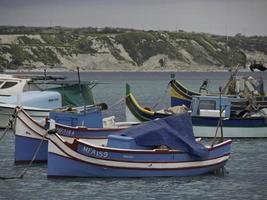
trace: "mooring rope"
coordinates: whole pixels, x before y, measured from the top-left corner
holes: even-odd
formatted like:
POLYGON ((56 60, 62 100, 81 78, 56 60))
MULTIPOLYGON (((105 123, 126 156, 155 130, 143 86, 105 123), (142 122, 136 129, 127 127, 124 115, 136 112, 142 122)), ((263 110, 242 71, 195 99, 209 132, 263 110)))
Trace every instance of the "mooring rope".
POLYGON ((13 179, 23 179, 23 178, 29 169, 32 165, 44 141, 48 133, 48 132, 47 130, 46 134, 44 134, 41 140, 34 153, 32 159, 29 164, 26 168, 24 168, 20 174, 21 175, 15 176, 0 176, 0 179, 4 180, 13 179))
POLYGON ((15 121, 17 114, 18 111, 16 107, 14 111, 14 112, 11 116, 8 122, 8 124, 7 124, 5 129, 3 133, 0 138, 0 141, 2 141, 2 140, 8 132, 9 130, 13 130, 12 127, 14 121, 15 121))
POLYGON ((110 106, 109 105, 109 109, 108 110, 123 102, 124 100, 125 102, 125 97, 123 97, 117 101, 110 106))
POLYGON ((37 147, 32 159, 27 167, 27 168, 24 169, 19 177, 19 178, 23 178, 25 174, 26 174, 28 170, 32 165, 41 147, 43 143, 43 142, 45 139, 48 133, 48 131, 43 135, 42 139, 39 144, 38 147, 37 147))
POLYGON ((166 98, 166 94, 168 93, 169 85, 167 85, 167 87, 164 92, 164 96, 159 97, 156 102, 152 107, 152 109, 154 109, 160 104, 164 102, 163 100, 166 98))
POLYGON ((222 124, 221 125, 222 121, 222 119, 220 116, 220 120, 219 118, 216 128, 215 135, 212 141, 211 147, 213 147, 215 145, 217 137, 218 130, 219 128, 222 124))
MULTIPOLYGON (((31 160, 29 164, 20 174, 21 175, 15 176, 0 176, 0 179, 4 180, 11 179, 22 179, 25 175, 29 169, 32 165, 45 139, 48 133, 48 131, 43 135, 41 140, 35 151, 31 160)), ((12 126, 15 119, 16 119, 19 109, 16 108, 14 112, 9 120, 9 122, 5 130, 3 135, 1 136, 0 141, 5 136, 9 129, 13 130, 12 126)))
POLYGON ((3 133, 0 138, 0 141, 2 141, 2 140, 8 132, 10 130, 10 126, 9 125, 7 126, 6 127, 3 133))

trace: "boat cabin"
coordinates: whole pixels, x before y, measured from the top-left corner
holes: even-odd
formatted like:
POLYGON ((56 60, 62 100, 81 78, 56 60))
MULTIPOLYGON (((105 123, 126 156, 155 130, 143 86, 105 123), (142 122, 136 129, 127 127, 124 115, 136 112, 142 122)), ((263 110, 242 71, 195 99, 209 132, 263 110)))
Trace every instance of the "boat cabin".
POLYGON ((247 101, 245 98, 239 98, 221 97, 221 98, 217 96, 193 96, 191 107, 192 113, 191 111, 191 116, 194 117, 198 116, 213 117, 220 117, 220 110, 222 111, 221 116, 221 117, 228 118, 232 115, 233 110, 231 110, 231 107, 237 103, 240 103, 246 105, 247 101))
POLYGON ((77 108, 70 108, 72 107, 67 108, 52 110, 49 114, 49 119, 53 119, 57 123, 65 125, 74 127, 78 126, 94 128, 103 128, 103 119, 102 112, 100 108, 96 106, 92 106, 90 107, 86 107, 86 112, 82 107, 80 110, 77 108))
POLYGON ((8 96, 20 94, 23 92, 24 88, 29 80, 27 79, 16 78, 10 77, 0 77, 0 96, 8 96))

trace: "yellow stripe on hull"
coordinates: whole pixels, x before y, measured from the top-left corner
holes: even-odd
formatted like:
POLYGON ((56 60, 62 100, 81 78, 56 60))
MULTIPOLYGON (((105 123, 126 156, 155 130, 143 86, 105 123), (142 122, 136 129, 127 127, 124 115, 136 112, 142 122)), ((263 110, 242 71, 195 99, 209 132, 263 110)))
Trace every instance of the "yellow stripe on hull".
POLYGON ((140 106, 134 96, 130 93, 129 95, 134 105, 140 110, 144 113, 151 115, 154 115, 155 113, 156 112, 147 110, 140 106))
POLYGON ((173 97, 178 98, 184 100, 191 100, 191 98, 189 98, 183 97, 185 96, 181 94, 176 92, 172 87, 170 90, 170 96, 173 97))

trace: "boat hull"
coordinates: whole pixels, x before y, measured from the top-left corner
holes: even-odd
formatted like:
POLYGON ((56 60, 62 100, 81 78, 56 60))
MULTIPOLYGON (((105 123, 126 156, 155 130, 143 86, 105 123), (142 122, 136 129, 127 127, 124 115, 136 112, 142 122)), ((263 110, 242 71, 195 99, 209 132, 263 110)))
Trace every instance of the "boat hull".
POLYGON ((174 107, 172 106, 177 106, 177 105, 179 106, 184 105, 188 107, 189 109, 191 105, 191 100, 193 99, 184 99, 175 97, 171 97, 171 106, 174 107))
POLYGON ((213 173, 216 169, 223 168, 227 161, 220 162, 219 164, 212 165, 204 167, 196 168, 191 168, 175 170, 176 169, 170 170, 153 170, 127 169, 119 168, 103 167, 74 160, 69 158, 63 157, 52 153, 48 153, 50 163, 53 163, 53 167, 49 164, 48 171, 48 177, 52 178, 53 177, 154 177, 187 176, 200 175, 202 174, 213 173), (60 167, 61 166, 68 166, 66 167, 60 167))
MULTIPOLYGON (((244 128, 238 127, 223 127, 223 136, 227 138, 267 138, 267 127, 260 127, 254 128, 256 127, 242 127, 244 128)), ((195 137, 199 137, 212 138, 216 135, 215 134, 217 127, 199 126, 193 126, 194 133, 195 137)), ((219 128, 217 135, 217 137, 220 137, 221 135, 220 129, 219 128)))
MULTIPOLYGON (((245 118, 241 119, 226 119, 222 121, 223 125, 223 136, 229 138, 266 138, 267 136, 267 121, 263 118, 252 118, 248 119, 245 118)), ((194 133, 195 137, 204 137, 211 138, 215 136, 215 134, 217 127, 219 119, 218 118, 198 117, 192 117, 192 121, 194 133)), ((218 131, 217 136, 221 135, 220 131, 220 127, 218 127, 218 131)))
POLYGON ((134 150, 98 147, 94 145, 92 146, 83 142, 75 141, 79 144, 68 144, 66 143, 56 135, 52 135, 49 140, 48 151, 48 177, 136 177, 159 176, 187 176, 211 173, 218 169, 223 168, 230 156, 231 140, 225 141, 221 146, 221 144, 209 150, 208 158, 202 159, 184 152, 172 150, 168 151, 146 150, 134 150))
MULTIPOLYGON (((224 137, 233 138, 267 138, 267 120, 263 117, 255 117, 253 118, 227 118, 223 120, 223 132, 224 137)), ((142 122, 153 120, 164 117, 166 117, 166 115, 159 114, 154 111, 145 111, 136 101, 131 93, 126 99, 127 103, 126 110, 126 118, 129 119, 142 122)), ((219 119, 218 117, 198 116, 192 116, 192 121, 194 132, 195 137, 214 137, 217 127, 219 119)))
POLYGON ((15 163, 18 164, 29 163, 33 158, 36 152, 36 156, 34 160, 35 163, 42 163, 47 161, 47 149, 48 141, 46 140, 43 141, 41 145, 41 141, 43 140, 33 138, 20 136, 16 135, 15 138, 15 163))
MULTIPOLYGON (((44 142, 36 155, 34 162, 47 162, 47 153, 48 149, 47 140, 47 130, 45 127, 45 123, 41 124, 31 118, 24 110, 18 111, 14 127, 15 127, 15 163, 26 163, 32 160, 33 156, 37 150, 37 148, 42 141, 44 142)), ((57 131, 66 141, 71 142, 75 139, 82 138, 84 141, 91 142, 98 145, 102 145, 106 143, 106 139, 108 135, 119 131, 125 128, 91 128, 73 127, 56 124, 57 131)))
MULTIPOLYGON (((196 96, 200 96, 202 94, 193 91, 189 89, 182 85, 179 81, 175 80, 171 80, 169 84, 170 86, 170 87, 171 107, 176 106, 185 105, 189 108, 191 106, 191 102, 194 95, 196 96)), ((267 96, 256 96, 256 102, 258 107, 261 108, 266 108, 267 106, 267 96)), ((240 109, 240 105, 236 104, 233 109, 237 110, 240 109)), ((215 95, 219 95, 217 94, 212 94, 215 95)))
MULTIPOLYGON (((8 124, 9 120, 14 112, 14 111, 17 106, 15 105, 4 104, 0 104, 0 128, 6 128, 7 124, 8 124)), ((49 115, 50 109, 42 109, 36 108, 24 107, 25 110, 34 120, 39 121, 44 120, 49 115)))

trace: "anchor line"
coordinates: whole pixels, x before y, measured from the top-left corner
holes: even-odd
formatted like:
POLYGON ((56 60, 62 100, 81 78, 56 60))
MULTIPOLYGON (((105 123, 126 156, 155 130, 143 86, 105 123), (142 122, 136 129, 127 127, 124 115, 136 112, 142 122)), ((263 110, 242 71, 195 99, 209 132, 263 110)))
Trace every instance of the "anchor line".
POLYGON ((32 165, 41 147, 43 143, 43 142, 48 134, 48 130, 43 136, 39 144, 34 153, 33 157, 28 166, 24 169, 19 177, 20 178, 22 179, 24 177, 28 170, 32 165))
MULTIPOLYGON (((13 179, 23 179, 23 178, 29 169, 32 165, 42 145, 48 133, 48 130, 43 136, 33 155, 33 156, 29 164, 26 168, 24 168, 20 174, 21 175, 15 176, 0 176, 0 179, 4 180, 13 179)), ((16 109, 16 113, 15 113, 11 116, 14 118, 12 122, 16 119, 17 114, 19 110, 20 109, 16 109)), ((6 130, 8 130, 12 127, 12 123, 7 124, 9 125, 9 129, 6 130)), ((1 139, 3 137, 2 135, 1 139)))
POLYGON ((15 176, 10 176, 8 177, 0 176, 0 179, 4 180, 13 179, 23 179, 25 175, 29 169, 32 165, 44 141, 48 133, 48 132, 47 130, 46 134, 44 134, 40 142, 35 151, 32 159, 29 164, 26 168, 24 168, 20 174, 21 175, 15 176))

